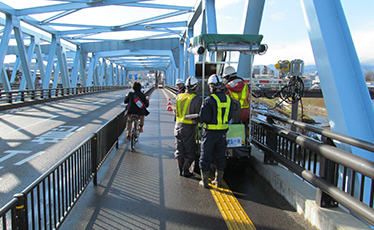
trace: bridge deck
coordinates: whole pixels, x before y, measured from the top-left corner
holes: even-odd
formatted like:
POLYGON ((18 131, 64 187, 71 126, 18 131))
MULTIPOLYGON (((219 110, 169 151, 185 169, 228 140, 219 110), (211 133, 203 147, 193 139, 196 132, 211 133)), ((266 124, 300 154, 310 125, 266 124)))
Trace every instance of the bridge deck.
MULTIPOLYGON (((173 132, 174 124, 174 116, 172 112, 166 111, 167 99, 173 96, 164 90, 155 90, 151 96, 150 109, 151 114, 146 118, 144 131, 141 135, 136 146, 136 152, 130 152, 129 143, 122 138, 118 149, 112 152, 99 172, 98 186, 90 185, 71 212, 68 218, 62 225, 61 229, 228 229, 236 229, 227 226, 223 215, 236 213, 237 208, 228 209, 222 214, 214 198, 218 195, 228 195, 233 194, 230 204, 238 203, 250 220, 244 223, 244 229, 291 229, 313 229, 293 208, 249 167, 245 173, 227 171, 224 178, 230 190, 218 191, 214 189, 208 190, 198 186, 199 174, 189 179, 179 176, 176 160, 172 157, 175 149, 173 132)), ((235 219, 227 224, 236 224, 241 221, 235 219)))

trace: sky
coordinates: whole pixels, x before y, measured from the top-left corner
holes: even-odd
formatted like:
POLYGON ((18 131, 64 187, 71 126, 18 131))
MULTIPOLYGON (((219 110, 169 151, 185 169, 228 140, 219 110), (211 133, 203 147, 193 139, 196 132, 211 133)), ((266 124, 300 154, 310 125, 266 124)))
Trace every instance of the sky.
MULTIPOLYGON (((305 22, 300 0, 266 0, 260 30, 260 34, 264 35, 263 42, 269 46, 267 53, 261 56, 255 54, 254 65, 265 65, 274 64, 281 60, 287 60, 300 59, 304 60, 305 65, 313 65, 315 64, 311 46, 305 22)), ((350 0, 341 0, 341 1, 351 33, 356 50, 361 63, 370 64, 374 65, 374 0, 362 0, 358 1, 350 0)), ((216 6, 218 30, 219 33, 243 33, 242 24, 243 15, 236 13, 244 8, 245 0, 234 0, 228 1, 222 0, 216 0, 216 6)))
MULTIPOLYGON (((300 59, 304 61, 305 65, 314 65, 314 59, 302 10, 301 3, 302 0, 266 0, 260 30, 260 34, 264 35, 263 42, 268 45, 268 51, 263 55, 256 55, 254 61, 254 65, 266 65, 275 64, 280 60, 287 60, 300 59)), ((370 64, 374 64, 374 4, 374 0, 362 0, 358 1, 350 0, 341 0, 341 1, 357 52, 361 63, 370 64)), ((216 4, 217 26, 218 33, 243 33, 243 19, 245 4, 245 0, 215 0, 216 4)), ((94 24, 105 24, 106 21, 111 21, 112 25, 114 20, 127 17, 133 21, 140 15, 152 16, 152 9, 144 9, 142 14, 131 12, 124 13, 111 11, 110 15, 103 17, 90 18, 90 19, 82 17, 85 11, 75 13, 76 17, 74 21, 80 21, 85 20, 94 24)), ((39 4, 54 3, 58 1, 26 0, 0 0, 2 2, 16 8, 21 8, 34 6, 39 4)), ((178 1, 178 4, 194 5, 197 0, 158 0, 157 3, 174 4, 178 1)), ((100 15, 106 8, 96 8, 89 12, 100 15)), ((173 21, 177 18, 171 18, 173 21)))

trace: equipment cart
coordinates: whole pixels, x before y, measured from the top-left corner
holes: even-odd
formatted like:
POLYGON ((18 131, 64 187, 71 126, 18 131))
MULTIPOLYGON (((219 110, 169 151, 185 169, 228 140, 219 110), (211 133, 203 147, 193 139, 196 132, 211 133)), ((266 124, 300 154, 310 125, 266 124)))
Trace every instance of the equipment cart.
MULTIPOLYGON (((211 74, 216 74, 222 76, 225 65, 230 66, 239 62, 232 62, 231 59, 234 52, 244 54, 262 54, 266 52, 267 46, 261 43, 263 36, 259 35, 220 34, 202 34, 191 39, 191 44, 187 51, 199 56, 199 60, 195 65, 195 76, 199 81, 199 89, 201 90, 199 93, 203 99, 210 94, 207 82, 208 79, 211 74)), ((235 123, 229 125, 229 129, 227 133, 227 137, 228 147, 226 152, 227 162, 227 166, 236 170, 243 170, 246 168, 251 151, 251 139, 250 135, 251 119, 249 119, 248 124, 242 124, 239 119, 233 122, 235 123)), ((238 76, 248 80, 250 92, 252 95, 251 84, 250 84, 252 76, 238 76)), ((199 172, 198 165, 198 159, 195 163, 195 172, 199 172)), ((237 100, 238 104, 240 115, 240 104, 237 100)))

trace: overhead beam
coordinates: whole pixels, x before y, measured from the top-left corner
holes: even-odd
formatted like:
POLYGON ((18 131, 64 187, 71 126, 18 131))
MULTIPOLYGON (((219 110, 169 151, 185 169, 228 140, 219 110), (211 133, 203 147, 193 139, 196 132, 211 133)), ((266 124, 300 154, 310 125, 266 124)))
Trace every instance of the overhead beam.
MULTIPOLYGON (((19 16, 37 14, 43 13, 47 13, 64 11, 77 9, 81 9, 93 7, 98 7, 112 5, 122 5, 128 3, 134 3, 134 0, 105 0, 103 1, 91 3, 66 3, 43 6, 29 8, 16 10, 15 16, 19 16)), ((149 0, 143 0, 146 1, 151 1, 149 0)))

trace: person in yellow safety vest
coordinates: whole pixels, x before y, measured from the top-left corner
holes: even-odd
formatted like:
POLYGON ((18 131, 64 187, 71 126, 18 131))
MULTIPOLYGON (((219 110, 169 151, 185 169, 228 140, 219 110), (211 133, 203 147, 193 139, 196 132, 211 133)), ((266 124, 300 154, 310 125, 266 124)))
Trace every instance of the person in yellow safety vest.
POLYGON ((212 183, 221 188, 222 179, 227 162, 225 157, 227 146, 226 135, 229 123, 232 121, 233 112, 233 101, 229 96, 224 93, 224 87, 221 76, 214 74, 209 77, 208 82, 209 88, 211 95, 204 100, 199 115, 199 122, 203 124, 201 147, 201 155, 199 161, 202 179, 199 183, 199 185, 209 189, 208 178, 211 165, 214 161, 216 167, 215 178, 212 183))
POLYGON ((196 157, 198 147, 196 142, 197 136, 197 121, 193 120, 188 120, 184 118, 187 115, 194 114, 198 114, 200 110, 202 102, 201 98, 195 94, 198 89, 198 80, 193 76, 186 79, 186 92, 178 94, 176 101, 176 107, 175 111, 176 115, 176 121, 174 131, 176 150, 174 154, 176 158, 178 163, 179 171, 180 175, 186 177, 190 177, 194 174, 189 171, 191 164, 196 157))
POLYGON ((241 78, 237 76, 237 73, 233 66, 227 66, 224 70, 222 75, 226 83, 226 89, 225 93, 234 99, 240 101, 241 107, 241 114, 240 119, 242 123, 247 124, 248 124, 249 120, 250 110, 250 90, 246 82, 241 78))

